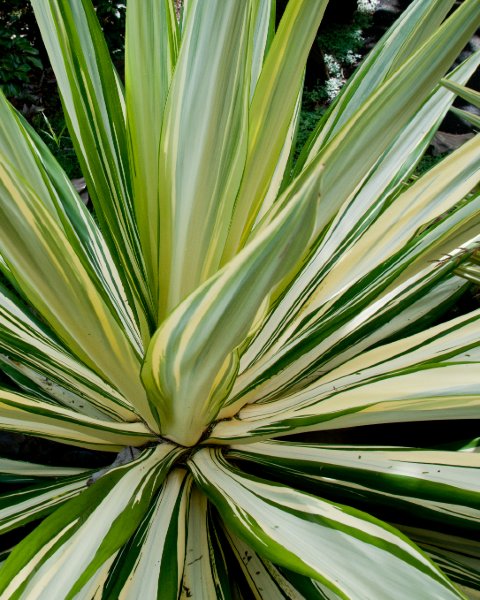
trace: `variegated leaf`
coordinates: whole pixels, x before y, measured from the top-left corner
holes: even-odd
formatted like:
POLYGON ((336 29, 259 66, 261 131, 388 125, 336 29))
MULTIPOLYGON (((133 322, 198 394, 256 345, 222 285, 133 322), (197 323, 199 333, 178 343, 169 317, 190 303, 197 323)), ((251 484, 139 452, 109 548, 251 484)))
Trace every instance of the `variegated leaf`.
POLYGON ((437 568, 421 552, 396 530, 362 512, 326 501, 285 486, 271 483, 245 474, 228 464, 217 449, 203 449, 194 454, 188 461, 196 482, 216 506, 227 525, 261 555, 279 565, 320 581, 342 598, 358 600, 413 597, 459 598, 463 597, 437 568), (382 564, 382 571, 371 577, 371 564, 382 564))
POLYGON ((162 132, 159 173, 161 195, 159 208, 147 216, 155 226, 160 218, 159 242, 151 250, 157 254, 160 281, 159 292, 159 322, 197 287, 217 271, 235 200, 244 168, 247 146, 249 90, 248 82, 249 72, 247 65, 251 0, 219 3, 215 0, 204 0, 193 4, 182 40, 181 48, 166 106, 162 132))
POLYGON ((295 117, 296 109, 303 82, 303 69, 327 4, 327 0, 293 0, 288 4, 265 60, 256 86, 250 109, 247 158, 241 184, 236 201, 223 256, 223 265, 232 258, 245 243, 246 239, 256 220, 258 212, 268 191, 288 135, 289 129, 295 117))
POLYGON ((168 475, 158 495, 133 536, 120 552, 112 566, 101 597, 106 598, 117 598, 121 600, 135 600, 140 598, 166 600, 177 600, 180 590, 184 563, 189 500, 191 483, 184 470, 176 469, 168 475))
POLYGON ((152 314, 153 308, 149 290, 145 283, 144 266, 134 216, 126 135, 124 98, 122 86, 109 55, 106 43, 95 13, 91 0, 33 0, 32 5, 59 87, 67 123, 86 182, 107 242, 121 272, 124 272, 132 290, 138 295, 142 308, 146 314, 152 314))
POLYGON ((141 422, 119 423, 86 416, 67 408, 57 406, 39 399, 0 389, 0 430, 15 431, 85 448, 116 451, 120 450, 125 446, 141 446, 150 441, 154 441, 157 437, 141 422))
POLYGON ((135 403, 137 409, 153 428, 157 427, 140 380, 140 358, 137 350, 133 345, 93 282, 72 245, 37 193, 11 164, 0 158, 0 249, 21 290, 49 324, 62 341, 86 364, 116 387, 121 393, 135 403))
POLYGON ((343 87, 331 108, 320 122, 308 141, 296 166, 297 171, 313 159, 320 150, 361 107, 363 103, 417 51, 436 31, 454 4, 453 0, 442 0, 435 2, 428 0, 417 0, 410 4, 393 25, 376 44, 349 81, 347 85, 343 87))
POLYGON ((291 442, 262 442, 245 446, 233 446, 228 456, 261 465, 274 477, 293 485, 303 486, 320 495, 326 494, 373 513, 380 510, 387 514, 395 515, 396 522, 406 519, 412 521, 436 523, 436 527, 454 527, 474 536, 480 529, 480 455, 476 453, 392 447, 358 446, 330 446, 310 445, 291 442))
POLYGON ((113 420, 134 421, 138 419, 131 405, 115 390, 90 369, 66 350, 34 315, 10 292, 0 284, 0 362, 7 373, 26 391, 44 399, 55 400, 59 403, 88 416, 113 420))
POLYGON ((217 414, 230 389, 237 372, 237 356, 235 349, 248 334, 268 292, 297 263, 311 234, 312 223, 317 205, 317 174, 315 171, 303 177, 284 193, 291 199, 288 205, 268 227, 220 271, 192 294, 175 310, 156 332, 151 341, 142 370, 142 377, 149 394, 150 401, 156 404, 160 417, 162 432, 170 438, 188 447, 196 442, 217 414), (245 296, 246 288, 250 292, 245 296))
POLYGON ((173 0, 129 0, 126 27, 125 72, 126 119, 132 177, 132 187, 136 217, 151 290, 153 298, 158 298, 159 256, 159 209, 164 191, 159 189, 159 158, 161 130, 167 98, 179 50, 180 36, 173 0))
MULTIPOLYGON (((86 489, 91 472, 79 475, 63 477, 58 481, 42 483, 0 494, 0 534, 22 526, 32 521, 41 519, 69 500, 77 496, 86 489)), ((42 466, 48 474, 48 469, 41 465, 37 465, 40 473, 42 466)))
POLYGON ((480 405, 478 367, 480 360, 480 348, 478 344, 478 329, 480 318, 480 309, 469 314, 414 335, 363 353, 330 372, 303 390, 281 399, 248 405, 234 418, 218 422, 209 435, 212 441, 240 440, 251 441, 251 436, 274 437, 290 432, 315 431, 379 423, 455 419, 476 419, 480 405))
POLYGON ((155 493, 162 483, 172 463, 178 458, 182 451, 167 444, 146 450, 132 463, 113 469, 90 486, 83 494, 67 503, 44 521, 12 552, 0 571, 0 592, 5 598, 18 599, 35 598, 40 594, 54 598, 73 599, 91 579, 102 565, 129 539, 144 516, 155 493))
POLYGON ((190 501, 187 542, 180 600, 186 600, 190 598, 197 598, 201 600, 209 600, 214 598, 220 600, 231 600, 230 587, 231 565, 227 565, 223 550, 219 545, 209 517, 209 510, 207 497, 197 488, 193 486, 190 501))
MULTIPOLYGON (((480 140, 478 136, 396 198, 375 220, 358 232, 346 247, 335 242, 335 228, 316 253, 316 258, 291 286, 243 357, 241 372, 228 402, 237 406, 253 399, 272 396, 287 388, 298 387, 316 372, 321 373, 335 343, 342 341, 343 329, 353 317, 355 329, 360 326, 362 312, 366 317, 376 305, 385 306, 387 298, 397 295, 406 301, 405 289, 412 292, 458 266, 454 259, 441 263, 444 258, 475 247, 479 239, 478 233, 480 197, 474 197, 464 204, 460 202, 479 180, 480 140), (440 221, 441 216, 456 203, 461 205, 440 221), (245 395, 244 389, 252 391, 245 395)), ((389 319, 396 315, 390 311, 389 319)))

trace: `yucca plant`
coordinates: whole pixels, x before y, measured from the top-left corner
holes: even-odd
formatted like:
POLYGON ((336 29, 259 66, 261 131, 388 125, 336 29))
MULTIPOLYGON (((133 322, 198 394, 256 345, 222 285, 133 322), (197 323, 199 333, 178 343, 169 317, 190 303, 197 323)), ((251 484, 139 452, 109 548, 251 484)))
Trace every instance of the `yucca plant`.
POLYGON ((416 0, 362 64, 320 123, 295 163, 292 158, 306 60, 327 0, 292 0, 274 32, 274 0, 188 0, 178 22, 173 0, 127 0, 125 87, 114 69, 90 0, 31 0, 55 72, 70 131, 95 209, 92 217, 40 138, 2 97, 0 103, 0 250, 4 283, 0 289, 0 357, 3 370, 15 384, 0 391, 0 428, 112 455, 111 466, 101 470, 66 468, 2 459, 0 469, 11 490, 0 496, 0 533, 9 532, 0 570, 0 598, 89 599, 265 598, 440 599, 474 597, 480 588, 480 456, 477 442, 459 434, 414 446, 407 434, 402 444, 386 446, 381 428, 399 424, 474 420, 480 415, 480 310, 443 322, 438 319, 469 284, 454 272, 473 252, 480 239, 480 139, 477 135, 419 179, 411 176, 453 99, 480 63, 478 52, 450 71, 453 62, 480 23, 479 0, 466 0, 448 17, 455 0, 416 0), (352 434, 367 424, 370 436, 360 444, 352 434))

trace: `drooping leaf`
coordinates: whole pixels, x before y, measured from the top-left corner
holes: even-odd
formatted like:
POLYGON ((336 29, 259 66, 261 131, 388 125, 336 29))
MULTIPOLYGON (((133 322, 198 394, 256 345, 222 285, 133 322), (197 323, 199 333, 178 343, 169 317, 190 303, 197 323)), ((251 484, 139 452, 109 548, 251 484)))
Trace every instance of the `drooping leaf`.
POLYGON ((156 439, 154 434, 142 422, 121 423, 85 416, 75 411, 46 402, 37 398, 0 389, 0 430, 20 432, 68 444, 94 449, 118 451, 125 446, 141 446, 148 442, 156 439))
POLYGON ((478 344, 478 326, 480 314, 479 310, 422 332, 376 348, 346 362, 301 391, 274 401, 247 405, 235 418, 218 422, 210 433, 210 440, 251 440, 251 436, 274 437, 290 432, 315 431, 380 423, 456 419, 473 419, 478 418, 480 382, 478 378, 478 363, 480 359, 480 348, 478 344))
POLYGON ((404 598, 406 594, 413 597, 462 598, 462 595, 420 551, 396 530, 364 513, 314 497, 291 488, 245 475, 227 463, 218 450, 204 449, 194 454, 189 463, 196 482, 218 509, 227 525, 261 555, 279 565, 320 581, 343 598, 365 599, 375 597, 404 598), (371 564, 382 564, 383 570, 371 578, 371 564))
POLYGON ((181 455, 181 450, 170 445, 164 444, 144 451, 137 459, 130 464, 113 469, 90 486, 84 493, 69 502, 46 519, 16 547, 0 570, 0 590, 3 595, 13 600, 23 597, 33 597, 40 592, 51 597, 60 597, 71 600, 87 584, 100 567, 127 541, 143 518, 154 495, 162 483, 171 465, 181 455))
POLYGON ((319 446, 289 442, 262 442, 243 446, 233 446, 228 456, 263 465, 272 475, 287 483, 307 486, 313 492, 335 494, 353 505, 374 512, 382 509, 385 514, 395 515, 395 521, 428 522, 435 527, 451 527, 471 535, 480 530, 480 455, 475 453, 395 447, 357 446, 319 446))

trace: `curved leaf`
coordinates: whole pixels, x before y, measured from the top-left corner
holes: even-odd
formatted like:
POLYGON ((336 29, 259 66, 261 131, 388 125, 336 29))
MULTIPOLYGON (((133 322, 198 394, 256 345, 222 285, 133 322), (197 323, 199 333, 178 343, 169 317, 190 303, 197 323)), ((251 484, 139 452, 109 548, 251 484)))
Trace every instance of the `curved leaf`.
POLYGON ((83 493, 48 517, 14 549, 0 571, 0 591, 4 596, 13 599, 32 597, 39 593, 68 600, 72 600, 97 571, 131 536, 146 512, 153 496, 162 483, 171 465, 181 455, 181 450, 165 444, 145 451, 134 461, 127 465, 113 469, 94 483, 83 493))
POLYGON ((382 522, 356 510, 322 500, 290 488, 245 475, 229 465, 217 450, 205 449, 194 454, 189 462, 195 481, 217 507, 228 526, 264 557, 279 565, 320 581, 342 598, 358 600, 415 597, 458 598, 463 597, 430 561, 400 533, 382 522), (371 564, 383 565, 375 578, 371 577, 371 564))

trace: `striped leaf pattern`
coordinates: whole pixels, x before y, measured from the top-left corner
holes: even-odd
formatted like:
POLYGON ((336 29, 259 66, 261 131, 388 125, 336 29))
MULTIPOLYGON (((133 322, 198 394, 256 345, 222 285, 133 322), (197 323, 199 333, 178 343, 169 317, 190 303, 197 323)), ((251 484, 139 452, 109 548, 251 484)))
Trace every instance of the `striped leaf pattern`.
POLYGON ((462 598, 452 586, 426 558, 396 531, 359 511, 322 500, 287 487, 243 475, 227 463, 217 450, 205 449, 197 452, 190 461, 193 477, 217 507, 226 523, 255 549, 261 549, 262 554, 277 564, 321 581, 341 597, 368 598, 368 594, 402 598, 406 593, 419 596, 429 594, 439 598, 462 598), (366 555, 389 570, 389 579, 372 579, 363 564, 366 555), (301 540, 300 550, 295 536, 301 540))
POLYGON ((130 599, 141 598, 162 598, 174 600, 179 597, 185 556, 185 541, 186 525, 190 496, 191 479, 187 475, 185 470, 176 469, 168 475, 158 495, 132 538, 118 555, 110 569, 101 597, 130 599))
POLYGON ((112 470, 93 484, 82 494, 69 502, 46 519, 30 536, 28 547, 23 550, 18 546, 10 556, 8 564, 4 565, 0 573, 0 589, 4 597, 15 598, 34 597, 40 593, 56 597, 73 598, 96 572, 98 568, 116 552, 131 535, 141 520, 151 499, 163 481, 170 466, 180 451, 169 445, 160 445, 155 448, 143 452, 135 462, 112 470), (75 564, 76 574, 70 571, 75 564))
POLYGON ((480 357, 478 334, 480 310, 415 335, 369 351, 346 362, 301 391, 276 401, 251 404, 239 412, 233 419, 221 421, 211 431, 211 440, 235 440, 254 435, 273 437, 287 433, 325 430, 381 423, 451 419, 474 419, 478 417, 480 383, 478 377, 478 365, 480 357))
POLYGON ((126 139, 124 92, 112 62, 91 1, 55 0, 42 1, 34 0, 32 5, 58 83, 66 118, 87 185, 113 256, 117 257, 120 272, 124 272, 132 291, 136 294, 143 309, 151 312, 150 293, 145 281, 144 266, 134 216, 126 139))
MULTIPOLYGON (((458 309, 457 302, 478 282, 480 145, 478 134, 421 176, 417 168, 448 111, 466 116, 452 104, 457 95, 478 106, 478 95, 467 83, 480 64, 480 50, 451 67, 480 23, 479 0, 414 0, 356 71, 301 149, 295 148, 306 62, 328 0, 289 0, 282 16, 274 0, 185 0, 179 14, 176 0, 128 0, 124 75, 115 71, 92 0, 31 0, 58 84, 66 120, 94 208, 88 209, 38 134, 0 93, 0 559, 0 598, 7 600, 189 600, 302 600, 469 599, 480 598, 480 440, 477 429, 480 410, 480 309, 458 309), (49 464, 29 462, 44 447, 53 449, 49 464), (64 446, 80 467, 64 467, 64 446)), ((477 115, 466 113, 475 128, 477 115)))
POLYGON ((243 451, 241 446, 233 447, 229 451, 230 457, 262 464, 283 480, 291 483, 296 480, 299 485, 309 485, 309 489, 321 494, 330 489, 355 505, 372 510, 373 505, 394 512, 397 523, 406 518, 420 522, 428 521, 440 525, 453 527, 475 537, 480 526, 480 482, 477 477, 480 466, 480 454, 468 452, 451 452, 439 450, 423 450, 418 448, 333 446, 323 447, 283 442, 261 442, 249 445, 243 451))

